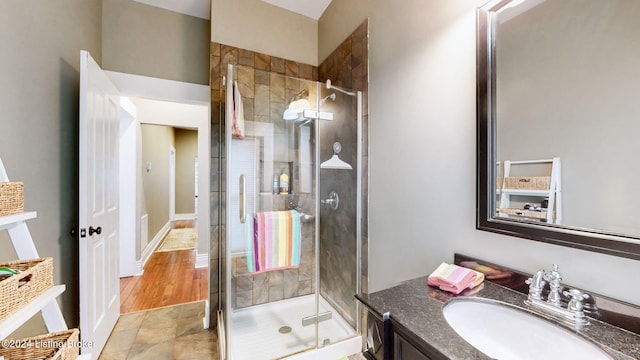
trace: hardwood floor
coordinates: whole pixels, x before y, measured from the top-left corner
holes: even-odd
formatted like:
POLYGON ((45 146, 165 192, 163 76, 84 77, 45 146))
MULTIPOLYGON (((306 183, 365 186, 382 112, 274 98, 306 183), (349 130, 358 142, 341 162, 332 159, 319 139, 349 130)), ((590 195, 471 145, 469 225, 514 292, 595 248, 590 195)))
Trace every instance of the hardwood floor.
MULTIPOLYGON (((167 252, 154 252, 144 267, 144 273, 140 276, 120 278, 121 294, 121 314, 125 313, 202 300, 206 300, 208 296, 208 268, 195 268, 195 250, 180 250, 167 252)), ((173 228, 193 227, 193 222, 176 222, 173 228)))

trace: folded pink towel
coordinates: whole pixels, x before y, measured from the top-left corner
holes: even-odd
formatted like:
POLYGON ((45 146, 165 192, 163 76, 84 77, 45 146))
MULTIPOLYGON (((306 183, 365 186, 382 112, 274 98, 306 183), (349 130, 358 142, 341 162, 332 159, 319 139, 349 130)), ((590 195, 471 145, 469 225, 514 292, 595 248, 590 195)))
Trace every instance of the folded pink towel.
POLYGON ((438 267, 428 278, 428 285, 437 286, 442 290, 457 294, 468 288, 472 288, 480 284, 484 278, 479 277, 477 272, 466 268, 451 264, 441 263, 438 267))

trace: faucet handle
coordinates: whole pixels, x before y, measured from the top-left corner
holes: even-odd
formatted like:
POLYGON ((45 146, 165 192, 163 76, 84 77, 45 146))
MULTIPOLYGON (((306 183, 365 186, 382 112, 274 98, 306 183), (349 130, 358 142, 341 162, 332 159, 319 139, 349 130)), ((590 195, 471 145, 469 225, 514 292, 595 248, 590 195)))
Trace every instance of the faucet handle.
POLYGON ((590 295, 582 292, 582 291, 575 289, 571 289, 563 292, 564 296, 571 297, 571 299, 568 304, 567 308, 572 311, 581 312, 583 311, 584 307, 582 302, 590 298, 590 295))
POLYGON ((524 282, 529 285, 529 295, 531 299, 540 300, 542 299, 541 295, 545 284, 545 280, 543 280, 544 270, 540 270, 535 274, 524 282))

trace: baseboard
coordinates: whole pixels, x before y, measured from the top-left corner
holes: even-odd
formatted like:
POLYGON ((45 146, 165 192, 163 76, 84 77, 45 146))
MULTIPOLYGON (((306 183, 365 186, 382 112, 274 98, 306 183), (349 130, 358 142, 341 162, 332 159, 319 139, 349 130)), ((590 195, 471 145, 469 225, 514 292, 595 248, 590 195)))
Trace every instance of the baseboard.
POLYGON ((139 276, 143 275, 144 271, 143 268, 144 266, 141 260, 137 260, 135 264, 135 275, 133 276, 139 276))
POLYGON ((136 271, 138 274, 142 274, 144 266, 150 257, 160 244, 162 240, 168 233, 171 227, 170 222, 167 222, 154 237, 150 243, 146 246, 142 253, 140 261, 136 261, 136 271))
POLYGON ((182 214, 175 214, 174 216, 174 220, 178 221, 179 220, 194 220, 196 219, 196 215, 193 213, 186 213, 182 214))
POLYGON ((196 256, 195 268, 201 268, 208 267, 209 265, 209 254, 203 253, 197 253, 196 256))

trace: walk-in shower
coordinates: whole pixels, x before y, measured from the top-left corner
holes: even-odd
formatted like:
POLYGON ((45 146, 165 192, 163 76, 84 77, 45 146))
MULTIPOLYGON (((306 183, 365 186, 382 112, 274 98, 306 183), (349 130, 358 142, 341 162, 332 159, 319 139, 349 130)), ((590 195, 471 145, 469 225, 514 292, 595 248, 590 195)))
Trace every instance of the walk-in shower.
POLYGON ((225 240, 222 247, 221 296, 219 318, 223 360, 320 359, 339 358, 361 350, 359 308, 354 296, 360 289, 361 265, 361 164, 362 94, 322 83, 229 64, 226 75, 226 191, 225 240), (340 159, 351 166, 321 168, 320 164, 335 155, 333 144, 340 142, 340 159), (340 196, 339 206, 321 202, 334 193, 340 196))

